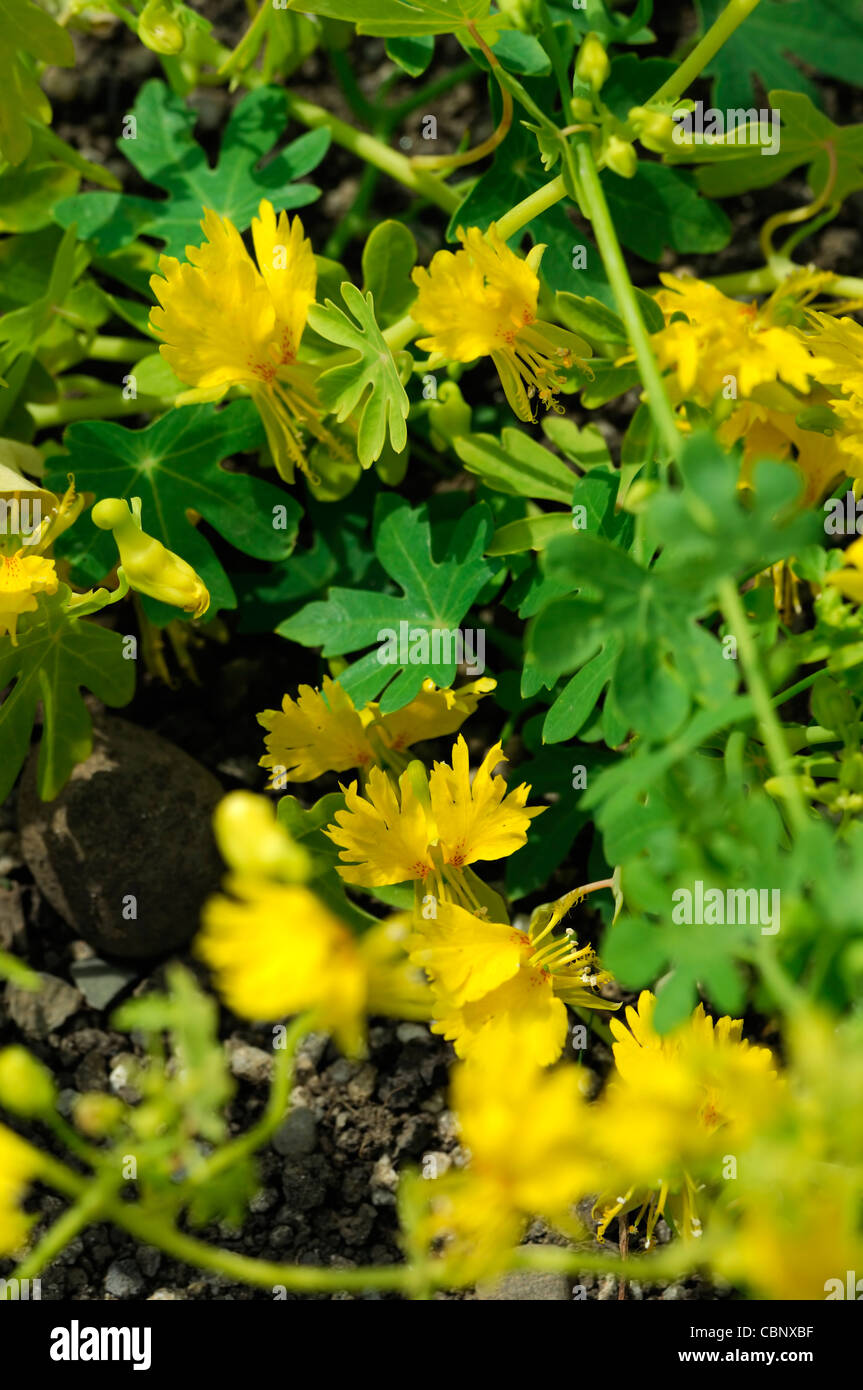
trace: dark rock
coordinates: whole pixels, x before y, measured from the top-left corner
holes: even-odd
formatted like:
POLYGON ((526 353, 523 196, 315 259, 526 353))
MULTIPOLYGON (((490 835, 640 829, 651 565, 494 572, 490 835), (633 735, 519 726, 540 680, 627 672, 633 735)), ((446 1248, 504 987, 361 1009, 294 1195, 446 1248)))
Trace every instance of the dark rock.
POLYGON ((140 1298, 145 1288, 145 1281, 135 1262, 128 1259, 115 1261, 111 1264, 105 1277, 104 1286, 106 1293, 117 1299, 131 1299, 140 1298))
POLYGON ((311 1111, 304 1107, 294 1107, 273 1136, 272 1144, 276 1151, 284 1157, 294 1159, 310 1155, 317 1147, 317 1128, 315 1119, 311 1111))
POLYGON ((133 983, 138 977, 138 972, 122 968, 116 964, 107 962, 96 956, 91 956, 85 959, 74 962, 70 968, 71 975, 90 1006, 101 1011, 124 989, 133 983))
POLYGON ((223 870, 211 830, 211 815, 223 791, 216 778, 182 750, 158 736, 119 719, 104 716, 95 724, 93 754, 75 768, 67 785, 53 802, 41 803, 36 792, 37 750, 32 753, 23 777, 19 801, 22 854, 42 893, 74 931, 102 955, 146 959, 181 947, 196 933, 202 901, 218 884, 223 870))

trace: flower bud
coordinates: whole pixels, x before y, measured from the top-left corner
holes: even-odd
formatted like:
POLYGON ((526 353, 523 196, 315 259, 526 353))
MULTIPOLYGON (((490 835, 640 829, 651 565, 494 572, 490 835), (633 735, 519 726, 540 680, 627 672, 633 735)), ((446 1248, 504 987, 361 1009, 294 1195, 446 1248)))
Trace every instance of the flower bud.
POLYGON ((145 46, 157 53, 168 56, 175 56, 181 52, 185 45, 185 34, 173 11, 169 0, 148 0, 138 22, 138 37, 145 46))
POLYGON ((574 97, 571 101, 570 106, 573 122, 578 123, 582 123, 589 122, 596 119, 596 114, 592 103, 584 97, 574 97))
POLYGON ((628 120, 636 131, 641 142, 647 148, 659 154, 671 149, 674 143, 673 139, 674 123, 669 114, 644 107, 635 107, 628 112, 628 120))
POLYGON ((247 792, 230 792, 218 805, 214 815, 214 830, 221 853, 231 869, 245 875, 275 878, 290 882, 302 882, 309 878, 311 871, 309 855, 303 846, 296 843, 278 822, 274 808, 267 798, 247 792))
POLYGON ((17 1045, 0 1050, 0 1104, 13 1113, 28 1118, 37 1117, 53 1110, 56 1096, 56 1088, 51 1072, 25 1048, 17 1045))
POLYGON ((603 153, 606 166, 621 177, 631 178, 636 174, 638 161, 634 146, 629 142, 621 139, 615 135, 611 135, 604 148, 603 153))
POLYGON ((575 67, 576 76, 582 81, 589 84, 595 92, 599 91, 609 75, 610 65, 605 48, 597 34, 589 33, 584 40, 579 51, 575 67))
POLYGON ((131 587, 139 592, 192 613, 197 618, 202 616, 209 606, 210 596, 201 579, 189 564, 142 530, 140 517, 141 507, 140 499, 133 498, 131 509, 125 500, 110 498, 94 504, 90 517, 99 529, 112 531, 119 551, 122 568, 131 587))

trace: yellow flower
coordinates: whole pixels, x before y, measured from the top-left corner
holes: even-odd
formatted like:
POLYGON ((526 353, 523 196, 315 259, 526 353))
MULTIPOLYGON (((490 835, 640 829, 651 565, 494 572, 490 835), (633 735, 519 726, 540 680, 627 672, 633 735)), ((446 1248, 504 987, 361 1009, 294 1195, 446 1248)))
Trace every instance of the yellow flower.
POLYGON ((404 934, 403 922, 383 922, 358 939, 312 890, 304 886, 275 883, 237 876, 226 880, 230 896, 216 895, 204 906, 202 931, 197 940, 197 953, 213 969, 218 989, 232 1010, 242 1016, 259 1022, 308 1011, 314 1016, 311 1026, 333 1033, 343 1051, 353 1056, 362 1051, 366 1013, 383 1013, 398 1017, 428 1018, 430 997, 420 978, 415 975, 400 944, 404 934))
POLYGON ((345 791, 346 809, 335 813, 335 823, 325 831, 341 849, 340 857, 351 867, 339 867, 340 875, 349 882, 370 887, 426 879, 436 861, 456 869, 480 860, 496 859, 513 853, 525 843, 529 821, 545 809, 524 807, 531 788, 524 783, 507 795, 505 779, 492 776, 492 770, 503 757, 500 743, 489 751, 471 783, 467 745, 461 735, 454 746, 452 767, 436 761, 428 781, 428 804, 421 800, 408 770, 399 777, 398 790, 382 770, 371 768, 365 798, 358 793, 355 781, 345 791))
POLYGON ((827 494, 836 478, 849 471, 849 459, 843 454, 841 436, 829 436, 819 431, 802 429, 797 423, 793 413, 770 408, 755 401, 742 401, 717 431, 718 439, 728 447, 743 439, 743 465, 740 482, 749 483, 755 463, 763 459, 790 460, 804 479, 804 490, 800 500, 800 507, 812 506, 827 494))
MULTIPOLYGON (((592 947, 579 948, 570 934, 561 939, 550 934, 562 911, 548 925, 525 932, 502 923, 487 921, 450 902, 439 902, 434 918, 416 920, 416 931, 409 944, 412 961, 424 968, 432 979, 435 999, 433 1030, 454 1042, 458 1056, 468 1056, 489 1038, 516 1039, 539 1066, 549 1065, 561 1055, 568 1025, 566 1004, 612 1010, 619 1006, 596 995, 594 989, 612 978, 598 966, 592 947)), ((578 899, 576 893, 561 901, 570 905, 578 899)))
POLYGON ((717 1274, 752 1291, 756 1297, 778 1300, 823 1300, 831 1298, 859 1298, 855 1285, 863 1264, 863 1241, 859 1229, 859 1193, 834 1168, 819 1182, 801 1182, 789 1168, 780 1175, 773 1171, 773 1180, 759 1187, 755 1202, 747 1186, 743 1190, 739 1220, 734 1226, 720 1229, 712 1262, 717 1274), (852 1271, 853 1292, 848 1292, 848 1271, 852 1271))
POLYGON ((264 199, 251 226, 257 264, 251 258, 236 227, 227 218, 205 209, 202 246, 187 248, 187 263, 163 255, 150 285, 161 306, 151 311, 151 329, 165 340, 159 350, 180 379, 194 388, 177 399, 179 403, 218 400, 231 385, 247 387, 261 414, 277 470, 286 481, 293 481, 295 465, 308 472, 302 441, 303 428, 333 447, 336 442, 318 421, 321 413, 311 369, 298 361, 300 342, 316 289, 317 270, 310 242, 305 239, 301 222, 281 211, 277 219, 272 205, 264 199))
POLYGON ((14 555, 0 557, 0 637, 10 634, 13 645, 17 645, 17 624, 19 616, 24 613, 35 612, 38 606, 36 595, 40 593, 54 594, 59 586, 53 560, 30 554, 23 548, 14 555))
POLYGON ((748 398, 758 388, 781 382, 804 394, 809 391, 810 379, 824 369, 825 361, 814 354, 795 330, 782 325, 787 319, 789 302, 801 304, 831 276, 814 277, 806 272, 786 282, 761 306, 728 298, 719 289, 695 278, 661 274, 660 278, 666 288, 655 297, 666 318, 666 326, 651 337, 661 368, 674 371, 680 396, 710 408, 733 376, 736 382, 736 398, 748 398))
POLYGON ((452 1103, 470 1160, 468 1169, 450 1172, 425 1182, 426 1210, 412 1234, 419 1246, 446 1238, 445 1255, 460 1283, 496 1271, 517 1243, 528 1218, 540 1216, 575 1235, 577 1231, 572 1205, 598 1181, 595 1166, 585 1153, 582 1137, 585 1111, 580 1068, 570 1065, 544 1071, 513 1036, 486 1040, 469 1060, 453 1068, 451 1084, 452 1103))
POLYGON ((658 1035, 653 1026, 655 997, 646 990, 639 997, 637 1008, 626 1008, 627 1027, 619 1020, 611 1019, 616 1071, 592 1113, 594 1144, 605 1156, 619 1191, 628 1184, 623 1197, 604 1193, 596 1204, 602 1211, 600 1235, 616 1215, 640 1205, 643 1213, 649 1209, 648 1241, 669 1197, 678 1199, 677 1223, 687 1237, 701 1234, 694 1202, 696 1188, 691 1174, 705 1173, 717 1180, 721 1175, 720 1157, 732 1145, 743 1144, 777 1105, 782 1094, 770 1051, 742 1040, 742 1021, 724 1017, 714 1023, 700 1004, 689 1019, 666 1035, 658 1035))
POLYGON ((92 522, 102 530, 112 530, 120 556, 120 562, 130 586, 139 592, 188 612, 199 618, 207 611, 210 601, 209 593, 196 571, 181 557, 170 551, 160 542, 143 531, 141 521, 141 502, 139 498, 131 498, 131 505, 124 499, 109 498, 96 502, 91 513, 92 522))
POLYGON ((0 1124, 0 1255, 13 1255, 23 1247, 33 1219, 20 1210, 20 1203, 28 1184, 37 1174, 39 1165, 37 1152, 10 1130, 0 1124))
POLYGON ((257 716, 258 722, 269 732, 264 741, 268 752, 260 761, 260 765, 271 770, 271 784, 282 785, 285 780, 310 781, 330 770, 339 772, 354 767, 363 768, 376 761, 375 751, 366 733, 367 721, 356 710, 350 697, 336 681, 324 675, 322 693, 305 684, 300 686, 297 701, 285 694, 281 711, 267 710, 257 716))
POLYGON ((324 675, 322 693, 309 686, 300 686, 297 701, 285 694, 281 711, 267 710, 257 716, 259 723, 270 732, 265 739, 266 753, 259 764, 271 771, 270 787, 281 788, 286 781, 311 781, 327 771, 343 771, 353 767, 364 769, 385 759, 387 751, 398 753, 417 742, 454 733, 477 706, 479 699, 497 686, 495 681, 485 677, 455 690, 437 688, 432 680, 425 680, 421 692, 406 706, 393 714, 381 714, 378 702, 369 702, 359 712, 339 683, 324 675))
POLYGON ((434 839, 427 809, 418 798, 409 772, 402 773, 396 790, 391 780, 380 768, 373 767, 369 773, 365 796, 360 795, 355 781, 344 789, 346 809, 335 812, 335 824, 328 827, 325 832, 341 849, 340 858, 348 863, 349 867, 338 866, 340 874, 347 882, 372 887, 425 879, 433 867, 429 848, 434 839))
POLYGON ((847 547, 843 553, 843 568, 832 571, 825 577, 825 584, 835 588, 845 597, 856 603, 863 603, 863 537, 860 537, 847 547))
POLYGON ((378 705, 368 705, 367 709, 374 711, 374 725, 387 747, 398 752, 418 742, 455 734, 467 718, 474 713, 481 698, 496 688, 496 681, 488 677, 483 677, 455 689, 437 688, 431 679, 425 680, 419 694, 403 708, 393 713, 380 714, 378 705))
POLYGON ((545 407, 563 412, 555 398, 566 380, 561 373, 590 354, 590 347, 573 333, 537 318, 539 285, 537 272, 545 247, 536 245, 523 261, 509 249, 492 224, 485 233, 474 227, 457 232, 464 248, 456 253, 437 251, 428 269, 419 266, 411 273, 419 293, 410 313, 428 334, 417 345, 430 352, 438 352, 451 361, 469 363, 482 356, 490 356, 497 370, 509 404, 519 419, 530 421, 535 418, 531 402, 536 395, 545 407))

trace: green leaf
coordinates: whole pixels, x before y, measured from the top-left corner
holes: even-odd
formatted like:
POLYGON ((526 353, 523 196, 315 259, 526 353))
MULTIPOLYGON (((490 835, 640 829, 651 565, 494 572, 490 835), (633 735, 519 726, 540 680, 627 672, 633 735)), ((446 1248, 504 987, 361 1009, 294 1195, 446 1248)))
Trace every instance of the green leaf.
POLYGON ((494 34, 502 21, 502 17, 488 18, 490 0, 408 0, 358 0, 288 0, 287 9, 353 23, 360 34, 398 38, 451 33, 471 23, 476 24, 483 37, 494 34))
POLYGON ((479 476, 486 485, 496 491, 511 495, 556 501, 569 505, 576 476, 566 463, 532 439, 525 431, 511 427, 504 427, 499 441, 490 435, 476 433, 456 438, 452 445, 467 470, 479 476))
POLYGON ((731 223, 722 209, 700 195, 693 176, 658 162, 640 162, 634 176, 630 180, 604 170, 602 181, 617 232, 622 242, 646 260, 659 261, 665 248, 669 247, 682 253, 693 252, 706 253, 720 250, 728 244, 731 236, 731 223))
MULTIPOLYGON (((823 73, 856 86, 863 68, 863 12, 846 0, 763 0, 728 38, 705 71, 715 78, 714 103, 725 110, 752 106, 755 77, 764 89, 780 87, 806 93, 814 102, 821 102, 818 88, 791 59, 794 58, 823 73)), ((695 0, 703 30, 710 26, 725 7, 725 0, 695 0)))
POLYGON ((570 513, 559 513, 555 512, 525 517, 509 523, 495 531, 486 553, 491 556, 496 556, 519 553, 528 550, 542 550, 557 536, 568 532, 572 526, 572 517, 570 513))
POLYGON ((711 162, 697 171, 698 186, 712 197, 722 197, 773 184, 800 166, 806 165, 806 178, 814 197, 819 197, 830 182, 829 202, 838 204, 850 193, 863 187, 863 124, 839 127, 815 108, 807 95, 774 89, 768 96, 776 116, 781 114, 779 153, 771 157, 749 151, 743 145, 717 144, 696 146, 698 160, 709 158, 711 162))
POLYGON ((378 224, 369 235, 362 253, 363 291, 372 294, 378 323, 385 327, 403 316, 418 292, 410 277, 417 260, 418 250, 415 239, 409 228, 399 221, 388 219, 378 224))
POLYGON ((429 34, 420 34, 412 36, 388 38, 385 45, 387 56, 412 77, 418 77, 429 67, 434 55, 434 36, 429 34))
POLYGON ((452 685, 456 672, 453 645, 446 636, 457 630, 475 599, 496 572, 483 555, 494 526, 489 508, 482 503, 467 510, 454 527, 448 522, 431 525, 426 506, 412 510, 406 501, 390 496, 378 498, 374 551, 384 571, 402 591, 398 594, 333 587, 325 601, 310 603, 278 628, 279 634, 304 646, 320 647, 324 657, 357 652, 375 644, 373 650, 339 675, 339 682, 358 704, 375 699, 385 690, 380 706, 386 713, 404 707, 418 692, 427 677, 443 688, 452 685), (389 633, 408 636, 411 631, 418 635, 413 652, 395 653, 395 661, 380 660, 389 633), (422 651, 422 634, 426 635, 427 652, 422 651))
POLYGON ((6 798, 26 757, 38 703, 43 703, 43 729, 37 769, 37 789, 42 800, 53 800, 61 790, 75 765, 87 758, 92 750, 92 722, 80 689, 87 688, 108 706, 117 707, 127 704, 135 691, 135 663, 124 659, 122 636, 85 619, 74 617, 63 609, 71 591, 62 584, 55 596, 41 600, 37 614, 20 622, 17 647, 7 637, 0 639, 0 691, 11 685, 0 707, 0 733, 4 754, 0 769, 0 797, 6 798))
POLYGON ((313 305, 309 311, 309 325, 323 337, 359 353, 354 362, 329 368, 318 378, 317 387, 321 401, 328 411, 336 412, 338 422, 342 422, 357 409, 361 410, 357 446, 360 461, 365 468, 381 456, 387 437, 396 454, 404 450, 407 440, 406 420, 410 406, 395 361, 375 319, 373 298, 370 293, 364 294, 348 281, 341 285, 342 297, 356 323, 328 299, 324 307, 313 305))
POLYGON ((54 212, 63 227, 76 220, 81 238, 93 241, 99 254, 104 255, 126 245, 141 233, 163 240, 166 253, 182 258, 187 244, 200 245, 203 210, 209 208, 230 219, 241 232, 248 228, 262 199, 269 199, 277 209, 296 209, 316 200, 320 191, 315 185, 294 183, 320 164, 331 140, 326 130, 310 131, 286 147, 261 170, 257 166, 283 132, 287 120, 284 96, 276 87, 261 87, 249 93, 237 104, 225 128, 218 163, 212 168, 204 151, 192 137, 197 115, 161 82, 152 79, 141 88, 132 113, 136 122, 136 138, 118 139, 117 145, 143 178, 167 192, 165 201, 124 194, 89 193, 62 201, 54 212))
POLYGON ((32 121, 47 125, 51 119, 51 108, 35 77, 31 57, 44 63, 60 66, 74 66, 75 52, 70 35, 39 6, 27 0, 0 0, 0 152, 10 164, 16 165, 22 162, 30 152, 33 136, 32 121))
MULTIPOLYGON (((208 540, 189 520, 187 513, 193 509, 238 549, 257 558, 277 560, 289 554, 294 544, 301 509, 290 494, 261 479, 222 468, 221 461, 234 453, 258 447, 264 434, 252 401, 237 401, 220 410, 210 404, 176 408, 143 429, 135 431, 111 422, 88 422, 69 426, 64 437, 68 453, 53 456, 46 469, 45 486, 63 491, 68 473, 73 473, 79 490, 101 497, 141 498, 143 529, 193 566, 211 593, 212 612, 237 606, 232 584, 208 540), (274 526, 275 521, 285 522, 284 530, 274 526)), ((118 562, 112 535, 81 523, 63 537, 59 549, 70 557, 76 574, 89 584, 98 581, 118 562)), ((175 619, 177 611, 155 603, 148 611, 175 619)))

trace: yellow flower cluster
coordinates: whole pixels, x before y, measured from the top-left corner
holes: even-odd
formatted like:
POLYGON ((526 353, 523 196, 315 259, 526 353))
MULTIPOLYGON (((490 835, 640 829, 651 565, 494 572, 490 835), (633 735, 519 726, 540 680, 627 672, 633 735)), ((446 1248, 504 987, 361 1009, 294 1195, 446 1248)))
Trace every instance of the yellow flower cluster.
POLYGON ((828 272, 802 270, 792 273, 761 305, 731 299, 714 286, 691 277, 663 274, 657 301, 666 318, 666 326, 651 337, 659 363, 670 375, 670 385, 675 399, 717 412, 719 438, 729 446, 743 440, 745 483, 756 461, 766 457, 793 461, 804 478, 804 506, 820 500, 838 477, 863 477, 863 329, 851 319, 835 317, 810 306, 835 278, 828 272))

